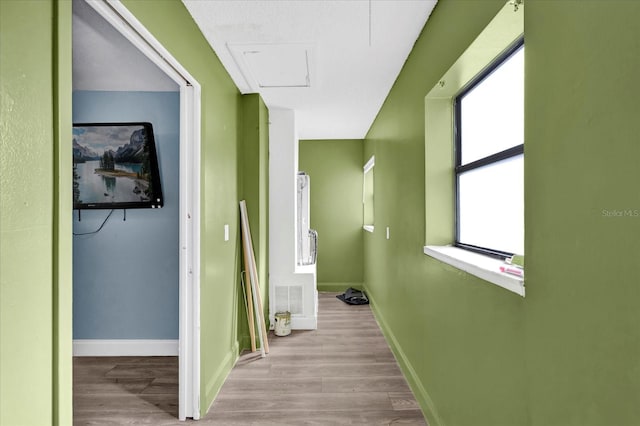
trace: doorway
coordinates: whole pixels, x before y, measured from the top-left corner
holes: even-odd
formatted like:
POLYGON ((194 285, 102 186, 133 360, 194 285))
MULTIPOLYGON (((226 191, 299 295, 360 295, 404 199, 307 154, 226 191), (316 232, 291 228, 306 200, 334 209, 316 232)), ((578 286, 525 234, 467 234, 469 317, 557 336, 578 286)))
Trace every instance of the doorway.
MULTIPOLYGON (((100 113, 110 103, 115 112, 108 121, 140 121, 139 118, 126 119, 127 104, 132 112, 139 110, 141 103, 168 105, 173 112, 153 111, 165 137, 177 140, 175 146, 159 151, 158 158, 165 186, 175 185, 172 199, 175 219, 170 226, 143 234, 146 238, 132 237, 137 245, 135 252, 156 250, 160 244, 155 244, 152 235, 175 233, 175 241, 169 244, 170 260, 164 261, 150 256, 129 264, 139 278, 133 281, 160 286, 163 275, 175 276, 168 281, 179 282, 163 298, 158 296, 159 291, 145 290, 147 295, 137 295, 143 298, 155 298, 150 304, 162 312, 150 326, 161 330, 158 339, 136 338, 144 335, 144 331, 131 329, 124 321, 119 327, 129 339, 110 338, 117 330, 105 330, 105 322, 85 323, 81 326, 103 327, 104 339, 80 339, 74 342, 74 354, 82 350, 83 343, 95 346, 86 350, 102 351, 102 355, 127 353, 131 355, 178 355, 178 418, 183 420, 189 417, 198 419, 200 414, 199 401, 200 376, 198 323, 199 319, 199 260, 200 140, 200 85, 119 1, 109 0, 86 1, 74 0, 74 7, 87 8, 87 13, 98 14, 109 29, 125 39, 137 54, 143 71, 122 79, 124 86, 114 91, 102 90, 98 87, 97 93, 74 94, 74 121, 76 121, 76 106, 82 104, 81 121, 100 113), (154 93, 145 84, 154 80, 165 89, 154 93), (177 321, 160 324, 167 315, 173 309, 177 321), (178 298, 177 306, 170 306, 171 292, 178 298), (163 269, 169 263, 175 264, 169 273, 163 269), (178 157, 179 161, 172 165, 165 160, 178 157), (175 127, 167 129, 166 122, 174 120, 175 127), (141 65, 145 61, 153 66, 141 65), (174 332, 166 332, 174 326, 174 332)), ((99 227, 91 227, 90 218, 99 225, 109 222, 118 225, 110 236, 112 242, 109 250, 103 245, 94 250, 109 251, 130 261, 131 257, 124 248, 122 242, 131 237, 127 230, 136 224, 142 227, 149 221, 143 216, 159 212, 155 210, 138 209, 134 210, 114 210, 109 217, 109 210, 101 210, 74 212, 74 226, 81 218, 90 231, 99 227)), ((111 313, 120 317, 145 318, 135 307, 133 296, 116 300, 112 297, 103 297, 104 305, 114 305, 122 310, 111 313)), ((76 331, 76 311, 83 308, 76 298, 74 281, 74 340, 76 331)), ((84 60, 84 64, 97 66, 90 78, 94 78, 103 67, 88 60, 84 60)), ((90 271, 86 275, 88 280, 97 280, 101 276, 90 271)), ((111 286, 119 286, 117 269, 111 280, 111 286)), ((98 293, 109 287, 95 282, 98 293)), ((76 82, 74 58, 74 87, 76 82)), ((74 276, 76 260, 74 247, 74 276)), ((165 194, 165 207, 169 204, 165 194)), ((125 244, 130 248, 135 242, 125 244)), ((124 55, 120 49, 116 55, 124 55)), ((91 118, 92 123, 100 120, 91 118)))

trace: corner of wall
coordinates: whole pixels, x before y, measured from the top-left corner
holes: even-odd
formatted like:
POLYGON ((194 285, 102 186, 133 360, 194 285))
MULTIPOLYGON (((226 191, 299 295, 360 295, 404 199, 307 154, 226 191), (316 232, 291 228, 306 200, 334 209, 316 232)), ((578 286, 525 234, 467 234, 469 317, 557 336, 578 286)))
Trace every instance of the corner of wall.
POLYGON ((318 282, 317 287, 318 291, 323 292, 345 292, 348 288, 361 289, 363 288, 363 282, 318 282))
POLYGON ((446 426, 443 422, 438 414, 436 407, 411 363, 408 357, 406 356, 391 329, 388 325, 383 315, 370 292, 365 287, 365 291, 370 301, 370 305, 377 321, 404 375, 430 426, 446 426))
POLYGON ((72 255, 71 224, 68 219, 71 215, 71 188, 68 184, 71 178, 71 160, 67 154, 70 150, 70 138, 72 123, 72 105, 71 96, 72 88, 71 49, 72 43, 71 2, 57 2, 54 8, 54 38, 53 43, 54 65, 53 69, 54 87, 54 142, 55 146, 54 169, 54 218, 53 237, 54 241, 53 262, 53 404, 52 422, 54 426, 72 423, 73 409, 72 372, 73 368, 72 351, 72 255))
POLYGON ((203 397, 201 394, 201 401, 210 401, 209 405, 200 405, 200 418, 203 418, 210 409, 221 389, 225 381, 238 359, 240 352, 240 345, 239 341, 236 341, 205 386, 205 391, 203 397))

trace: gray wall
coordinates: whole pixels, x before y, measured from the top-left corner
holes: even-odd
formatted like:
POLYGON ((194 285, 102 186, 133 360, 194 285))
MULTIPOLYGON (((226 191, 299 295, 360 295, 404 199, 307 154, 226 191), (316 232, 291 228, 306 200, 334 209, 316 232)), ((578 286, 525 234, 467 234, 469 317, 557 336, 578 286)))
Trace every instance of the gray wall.
MULTIPOLYGON (((179 177, 179 92, 112 92, 78 91, 73 94, 73 122, 124 122, 147 121, 153 124, 165 205, 162 209, 131 209, 126 211, 126 221, 123 221, 123 210, 115 210, 99 234, 73 237, 73 339, 178 339, 179 266, 178 251, 179 177)), ((110 210, 83 210, 78 222, 78 212, 74 210, 73 223, 74 234, 98 229, 110 210)))

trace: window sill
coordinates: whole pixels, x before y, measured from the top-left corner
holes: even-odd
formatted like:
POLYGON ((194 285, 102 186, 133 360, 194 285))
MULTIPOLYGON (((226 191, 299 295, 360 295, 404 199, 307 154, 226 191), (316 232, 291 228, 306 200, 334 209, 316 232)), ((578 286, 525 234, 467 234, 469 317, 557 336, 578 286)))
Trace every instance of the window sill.
POLYGON ((364 225, 363 228, 366 231, 373 233, 374 231, 374 226, 372 225, 364 225))
POLYGON ((452 246, 424 246, 424 253, 436 259, 469 273, 482 279, 525 297, 524 279, 520 277, 514 276, 500 271, 500 267, 506 265, 503 261, 452 246))

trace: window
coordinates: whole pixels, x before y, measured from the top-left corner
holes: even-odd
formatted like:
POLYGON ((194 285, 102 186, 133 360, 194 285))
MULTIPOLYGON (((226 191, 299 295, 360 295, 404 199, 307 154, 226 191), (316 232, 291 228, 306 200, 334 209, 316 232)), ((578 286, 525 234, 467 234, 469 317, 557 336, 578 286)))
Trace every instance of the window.
POLYGON ((368 161, 363 168, 363 227, 366 231, 373 232, 374 230, 374 174, 375 158, 373 155, 368 161))
POLYGON ((515 254, 524 254, 524 47, 521 39, 469 83, 464 90, 455 97, 455 159, 456 215, 455 246, 499 257, 505 257, 515 254))
POLYGON ((523 176, 523 150, 517 153, 523 143, 523 97, 517 102, 509 101, 509 95, 517 92, 512 88, 507 90, 505 96, 500 99, 498 89, 492 88, 492 80, 496 81, 497 86, 506 85, 500 75, 516 76, 523 86, 523 64, 524 4, 515 9, 512 1, 506 0, 502 8, 453 64, 434 84, 425 97, 425 245, 423 250, 425 255, 524 297, 525 287, 524 277, 504 273, 504 256, 508 253, 523 254, 523 176), (519 122, 520 130, 506 132, 514 119, 519 122), (474 107, 474 98, 485 103, 474 107), (513 66, 519 61, 519 71, 515 72, 513 66), (485 114, 491 108, 493 115, 485 114), (514 114, 518 107, 521 113, 514 114), (460 115, 456 114, 458 104, 460 115))

